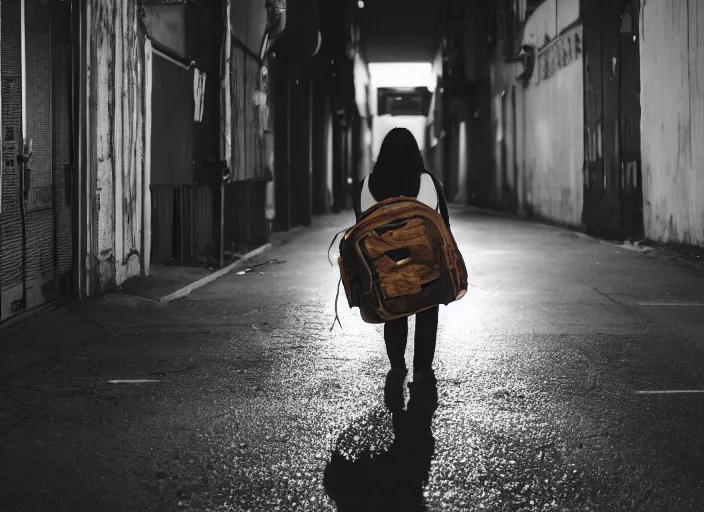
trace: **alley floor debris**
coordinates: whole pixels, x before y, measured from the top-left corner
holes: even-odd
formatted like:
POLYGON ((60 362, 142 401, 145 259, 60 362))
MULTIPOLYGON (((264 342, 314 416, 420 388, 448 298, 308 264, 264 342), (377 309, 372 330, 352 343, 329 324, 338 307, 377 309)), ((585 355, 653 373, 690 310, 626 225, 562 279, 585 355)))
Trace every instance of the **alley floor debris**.
MULTIPOLYGON (((245 276, 233 272, 170 304, 118 293, 41 317, 0 332, 3 353, 0 383, 0 510, 173 511, 355 510, 349 495, 374 492, 366 506, 380 505, 403 484, 405 503, 426 504, 428 510, 587 510, 695 511, 704 503, 704 393, 646 393, 650 391, 704 390, 704 317, 700 308, 677 306, 703 301, 704 271, 574 236, 571 232, 503 217, 453 210, 453 231, 466 259, 472 285, 465 299, 441 309, 436 367, 438 407, 430 412, 409 403, 406 411, 392 415, 384 406, 383 387, 387 366, 380 326, 366 325, 340 298, 341 325, 330 332, 339 269, 328 264, 326 250, 334 234, 354 221, 350 213, 324 217, 252 262, 245 276), (374 474, 373 486, 358 476, 374 474)), ((406 359, 412 362, 412 341, 406 359)))

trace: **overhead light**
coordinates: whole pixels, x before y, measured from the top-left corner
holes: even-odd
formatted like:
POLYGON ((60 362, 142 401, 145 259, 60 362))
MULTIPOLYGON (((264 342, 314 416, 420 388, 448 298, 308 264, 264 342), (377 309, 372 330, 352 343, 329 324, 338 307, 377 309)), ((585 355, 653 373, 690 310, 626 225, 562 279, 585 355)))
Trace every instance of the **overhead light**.
POLYGON ((358 0, 358 7, 361 9, 363 9, 365 5, 363 0, 358 0))

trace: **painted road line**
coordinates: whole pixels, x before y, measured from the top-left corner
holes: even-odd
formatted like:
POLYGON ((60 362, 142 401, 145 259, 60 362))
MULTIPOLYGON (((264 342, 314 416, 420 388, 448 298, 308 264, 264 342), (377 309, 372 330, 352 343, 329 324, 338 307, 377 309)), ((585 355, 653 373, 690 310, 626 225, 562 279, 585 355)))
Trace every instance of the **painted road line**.
POLYGON ((186 296, 195 290, 202 287, 234 270, 239 267, 250 259, 261 254, 273 246, 269 243, 262 246, 246 254, 240 259, 207 276, 184 287, 172 293, 157 299, 162 303, 167 303, 186 296))
POLYGON ((649 395, 662 394, 691 394, 704 393, 704 389, 691 389, 689 390, 648 390, 634 391, 635 394, 649 395))
POLYGON ((645 302, 637 304, 640 306, 661 307, 704 307, 704 303, 676 303, 654 302, 645 302))
POLYGON ((147 379, 133 379, 121 380, 117 379, 119 380, 109 380, 106 382, 113 384, 133 384, 150 383, 163 382, 159 380, 147 379))

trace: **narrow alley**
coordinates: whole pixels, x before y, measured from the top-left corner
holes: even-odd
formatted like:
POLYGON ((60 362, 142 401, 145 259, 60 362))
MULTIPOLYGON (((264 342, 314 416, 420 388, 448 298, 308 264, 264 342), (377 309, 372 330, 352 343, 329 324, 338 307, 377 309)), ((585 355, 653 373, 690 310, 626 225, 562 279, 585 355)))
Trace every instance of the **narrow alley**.
POLYGON ((471 288, 466 298, 441 309, 436 369, 439 407, 426 431, 418 433, 405 459, 392 450, 395 421, 384 405, 383 382, 388 367, 380 327, 364 324, 341 296, 339 306, 342 327, 331 330, 338 270, 328 264, 326 250, 334 233, 354 221, 350 214, 320 217, 313 226, 295 232, 251 264, 270 262, 249 272, 233 272, 183 299, 165 305, 119 292, 45 316, 44 321, 3 331, 3 343, 23 361, 7 362, 1 389, 3 416, 0 464, 1 510, 374 510, 411 464, 425 473, 405 481, 404 496, 419 507, 423 496, 429 510, 698 510, 704 496, 702 461, 704 394, 643 394, 652 391, 701 390, 703 386, 704 276, 699 265, 627 250, 565 230, 456 206, 451 212, 454 232, 469 267, 471 288), (346 501, 367 491, 373 498, 366 507, 345 506, 346 501), (337 509, 322 479, 327 472, 345 476, 326 483, 336 491, 337 509), (348 466, 332 456, 336 451, 359 463, 348 466), (45 355, 26 353, 31 344, 45 355), (143 383, 110 383, 141 378, 143 383))
POLYGON ((689 0, 0 0, 0 512, 265 512, 274 511, 411 512, 420 511, 702 512, 704 504, 704 74, 704 1, 689 0))

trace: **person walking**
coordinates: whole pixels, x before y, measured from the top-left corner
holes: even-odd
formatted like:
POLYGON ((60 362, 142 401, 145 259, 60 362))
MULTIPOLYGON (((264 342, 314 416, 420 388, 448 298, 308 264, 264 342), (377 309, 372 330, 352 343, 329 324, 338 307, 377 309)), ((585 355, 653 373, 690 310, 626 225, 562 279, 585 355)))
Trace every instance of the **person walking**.
MULTIPOLYGON (((407 128, 394 128, 385 137, 372 172, 358 183, 354 196, 354 211, 358 222, 362 214, 378 202, 394 197, 412 197, 438 211, 449 229, 450 225, 447 202, 441 184, 426 168, 416 139, 407 128)), ((403 384, 408 372, 405 359, 405 354, 408 336, 408 318, 404 317, 384 323, 384 339, 391 368, 386 378, 385 393, 386 404, 392 411, 403 407, 403 384)), ((437 306, 416 314, 415 343, 413 362, 413 383, 418 384, 425 382, 434 389, 436 382, 432 364, 435 356, 439 308, 437 306)))

